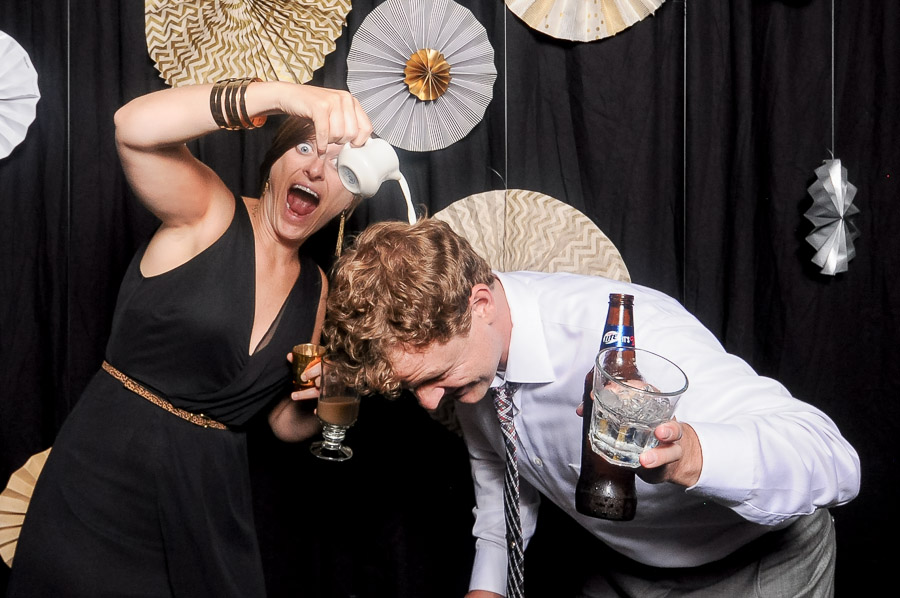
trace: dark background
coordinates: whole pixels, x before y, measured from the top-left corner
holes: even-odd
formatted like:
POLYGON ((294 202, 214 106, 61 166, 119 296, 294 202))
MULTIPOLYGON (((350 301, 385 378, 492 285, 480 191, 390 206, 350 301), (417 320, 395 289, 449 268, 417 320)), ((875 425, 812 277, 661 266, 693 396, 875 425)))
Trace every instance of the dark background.
MULTIPOLYGON (((861 455, 863 488, 857 500, 833 510, 838 534, 838 595, 866 595, 889 583, 892 544, 897 532, 894 433, 900 393, 900 362, 894 352, 900 339, 900 207, 897 202, 900 173, 900 3, 876 0, 834 0, 814 0, 667 0, 656 15, 607 40, 573 44, 532 31, 497 0, 461 0, 487 29, 499 74, 485 118, 467 137, 445 149, 427 153, 398 152, 414 198, 432 213, 469 194, 507 187, 539 191, 571 204, 592 218, 620 249, 634 281, 675 295, 715 333, 728 349, 832 416, 861 455), (858 189, 857 254, 847 273, 825 277, 810 261, 807 187, 832 149, 858 189), (832 141, 832 21, 834 25, 834 145, 832 141)), ((0 5, 0 27, 26 49, 39 73, 42 98, 27 137, 0 167, 0 480, 48 445, 101 360, 119 280, 134 250, 157 225, 126 188, 114 149, 112 114, 122 103, 164 85, 146 51, 142 1, 4 0, 0 5)), ((310 459, 306 444, 279 446, 262 431, 252 441, 260 524, 272 596, 462 596, 471 559, 471 483, 462 443, 405 398, 393 403, 373 398, 349 438, 358 456, 343 466, 310 459)), ((585 538, 549 508, 527 557, 531 596, 566 596, 585 538)), ((255 169, 275 129, 274 123, 258 131, 214 134, 192 146, 237 192, 254 195, 259 183, 255 169)), ((313 82, 344 88, 347 52, 354 32, 377 1, 356 0, 337 48, 313 82)), ((397 185, 389 184, 353 216, 352 227, 406 215, 397 185)), ((324 257, 333 248, 333 229, 311 242, 324 257)), ((0 591, 9 571, 0 565, 0 591)))

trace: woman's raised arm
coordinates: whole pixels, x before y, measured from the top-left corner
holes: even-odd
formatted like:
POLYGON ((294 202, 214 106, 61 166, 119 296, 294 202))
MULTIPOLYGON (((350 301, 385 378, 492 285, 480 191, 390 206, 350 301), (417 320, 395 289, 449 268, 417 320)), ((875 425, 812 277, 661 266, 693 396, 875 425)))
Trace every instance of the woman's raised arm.
MULTIPOLYGON (((125 174, 139 199, 169 227, 194 226, 208 218, 216 218, 217 206, 228 206, 231 195, 219 176, 189 153, 185 143, 220 129, 211 111, 213 84, 166 89, 136 98, 118 110, 115 116, 117 146, 125 174)), ((372 125, 359 104, 348 92, 283 82, 253 82, 245 87, 242 108, 249 120, 273 114, 286 114, 310 117, 315 123, 318 149, 322 154, 329 143, 349 143, 360 146, 371 135, 372 125)))

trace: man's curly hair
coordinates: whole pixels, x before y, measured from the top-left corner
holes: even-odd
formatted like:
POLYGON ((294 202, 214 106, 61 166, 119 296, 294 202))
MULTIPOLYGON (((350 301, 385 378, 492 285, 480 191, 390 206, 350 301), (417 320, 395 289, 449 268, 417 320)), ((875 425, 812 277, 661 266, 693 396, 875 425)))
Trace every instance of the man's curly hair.
POLYGON ((327 341, 329 353, 347 373, 354 385, 364 393, 376 392, 395 397, 400 392, 400 381, 395 378, 387 357, 391 351, 424 349, 434 343, 445 343, 458 335, 467 334, 471 325, 470 297, 473 286, 480 283, 492 285, 495 279, 489 264, 477 254, 466 240, 455 233, 445 222, 431 218, 424 218, 412 225, 400 222, 384 222, 373 224, 360 234, 335 264, 332 274, 323 333, 327 341))

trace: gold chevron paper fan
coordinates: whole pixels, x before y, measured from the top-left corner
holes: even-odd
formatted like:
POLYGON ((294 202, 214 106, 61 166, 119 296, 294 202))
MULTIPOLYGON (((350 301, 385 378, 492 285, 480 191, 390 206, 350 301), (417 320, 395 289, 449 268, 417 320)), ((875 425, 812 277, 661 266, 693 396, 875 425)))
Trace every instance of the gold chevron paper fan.
POLYGON ((499 271, 512 271, 567 272, 594 275, 630 282, 630 275, 618 250, 609 238, 585 215, 573 207, 545 194, 519 189, 487 191, 457 201, 436 213, 435 217, 448 223, 454 231, 467 239, 476 251, 490 263, 491 267, 499 271))
POLYGON ((198 83, 208 83, 231 77, 249 77, 303 83, 311 79, 314 71, 324 64, 325 56, 333 51, 351 6, 351 0, 145 0, 145 23, 148 51, 162 77, 173 87, 198 83))
POLYGON ((505 0, 508 8, 532 28, 555 38, 576 41, 593 41, 612 36, 653 14, 665 0, 505 0))
POLYGON ((26 463, 12 474, 6 487, 0 494, 0 556, 7 565, 11 567, 17 542, 29 503, 38 477, 46 461, 51 449, 49 448, 30 457, 26 463))
POLYGON ((376 133, 392 145, 411 151, 431 151, 444 148, 463 138, 480 122, 491 99, 497 72, 493 63, 494 53, 485 29, 468 9, 450 0, 388 0, 375 7, 366 17, 354 35, 347 60, 347 86, 371 118, 376 133))

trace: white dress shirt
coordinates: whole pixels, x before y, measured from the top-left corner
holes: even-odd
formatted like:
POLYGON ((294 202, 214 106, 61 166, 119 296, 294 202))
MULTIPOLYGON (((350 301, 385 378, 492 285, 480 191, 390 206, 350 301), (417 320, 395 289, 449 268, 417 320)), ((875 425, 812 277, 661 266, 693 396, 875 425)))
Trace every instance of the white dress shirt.
MULTIPOLYGON (((534 531, 540 492, 606 544, 638 562, 657 567, 692 567, 719 559, 770 530, 787 525, 797 516, 811 513, 818 507, 840 505, 857 496, 861 472, 857 453, 823 412, 792 397, 780 383, 758 375, 742 359, 726 353, 713 334, 671 297, 642 286, 591 276, 518 272, 497 274, 506 294, 512 318, 512 334, 504 380, 523 384, 513 398, 514 425, 517 431, 522 523, 526 544, 534 531), (581 401, 585 374, 591 369, 601 342, 611 292, 633 294, 636 346, 663 355, 678 364, 688 376, 689 387, 677 406, 674 417, 694 427, 702 447, 703 465, 699 481, 688 489, 669 483, 650 485, 637 478, 638 509, 633 522, 612 522, 584 516, 575 511, 575 487, 580 472, 582 420, 574 411, 581 401)), ((506 569, 503 506, 504 450, 502 435, 491 400, 456 407, 470 455, 476 494, 476 556, 469 588, 505 593, 506 569)))

